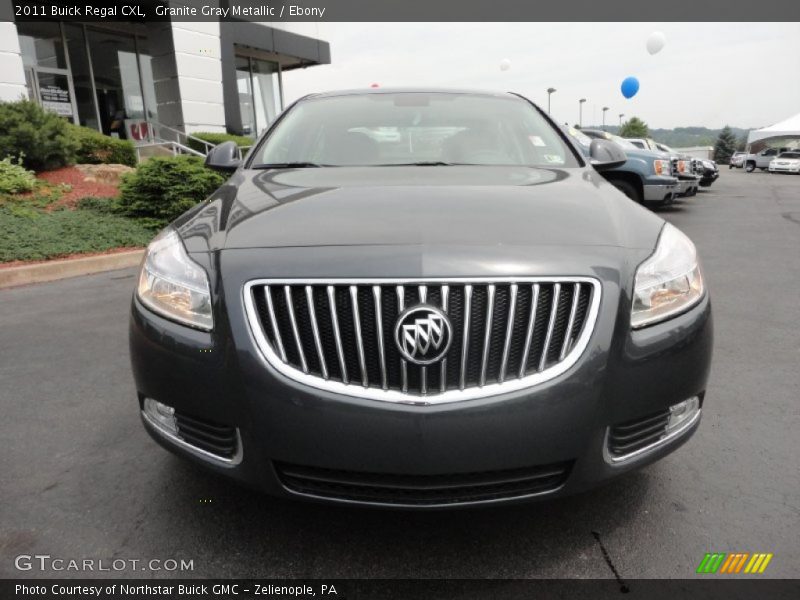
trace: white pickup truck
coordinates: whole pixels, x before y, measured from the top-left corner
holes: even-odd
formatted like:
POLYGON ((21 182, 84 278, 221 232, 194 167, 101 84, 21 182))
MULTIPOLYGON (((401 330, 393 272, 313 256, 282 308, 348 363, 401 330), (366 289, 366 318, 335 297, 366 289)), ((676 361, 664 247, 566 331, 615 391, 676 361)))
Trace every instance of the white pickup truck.
POLYGON ((745 161, 745 168, 747 172, 752 172, 757 168, 763 171, 768 169, 769 163, 781 153, 790 149, 788 148, 767 148, 758 153, 752 154, 748 154, 745 161))

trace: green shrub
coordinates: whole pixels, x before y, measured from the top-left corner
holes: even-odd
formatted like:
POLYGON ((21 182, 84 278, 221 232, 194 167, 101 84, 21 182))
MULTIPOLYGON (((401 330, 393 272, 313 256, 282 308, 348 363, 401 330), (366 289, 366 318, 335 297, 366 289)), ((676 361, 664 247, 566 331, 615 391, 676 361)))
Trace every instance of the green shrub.
POLYGON ((93 129, 71 125, 70 134, 77 144, 76 159, 78 163, 91 164, 121 164, 134 167, 137 162, 136 153, 132 142, 107 136, 93 129))
POLYGON ((68 134, 71 126, 64 118, 44 109, 34 102, 26 100, 16 102, 0 103, 0 156, 10 156, 19 157, 26 168, 38 171, 58 168, 74 163, 77 142, 68 134))
MULTIPOLYGON (((253 145, 255 141, 253 138, 224 133, 204 132, 197 132, 190 135, 208 142, 217 145, 227 141, 234 141, 240 147, 248 147, 253 145)), ((205 153, 207 148, 202 144, 189 138, 188 144, 192 149, 205 153)))
POLYGON ((19 260, 40 260, 60 257, 76 253, 96 252, 121 247, 142 247, 147 245, 154 235, 154 230, 137 220, 118 215, 104 214, 90 209, 44 211, 19 203, 0 205, 0 262, 19 260))
POLYGON ((91 210, 99 213, 110 214, 120 214, 125 212, 121 205, 119 198, 111 197, 98 197, 92 196, 79 199, 76 204, 76 207, 81 210, 91 210))
POLYGON ((32 191, 36 187, 37 181, 33 172, 25 169, 24 167, 16 162, 9 156, 0 161, 0 194, 14 194, 32 191))
POLYGON ((123 176, 120 188, 120 205, 125 214, 145 220, 152 225, 166 224, 208 196, 226 180, 223 176, 204 167, 201 159, 193 156, 177 156, 175 157, 154 157, 140 165, 136 171, 123 176))

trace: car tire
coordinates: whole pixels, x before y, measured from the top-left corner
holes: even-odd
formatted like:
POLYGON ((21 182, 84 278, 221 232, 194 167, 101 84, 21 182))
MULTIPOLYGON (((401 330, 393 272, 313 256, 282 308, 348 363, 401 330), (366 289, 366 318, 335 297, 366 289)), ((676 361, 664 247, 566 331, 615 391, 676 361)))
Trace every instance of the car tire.
POLYGON ((643 198, 636 186, 627 181, 621 180, 612 180, 610 183, 629 198, 634 201, 640 204, 643 204, 643 198))
POLYGON ((756 167, 755 168, 755 163, 749 162, 748 162, 746 166, 746 171, 749 173, 754 171, 756 167))

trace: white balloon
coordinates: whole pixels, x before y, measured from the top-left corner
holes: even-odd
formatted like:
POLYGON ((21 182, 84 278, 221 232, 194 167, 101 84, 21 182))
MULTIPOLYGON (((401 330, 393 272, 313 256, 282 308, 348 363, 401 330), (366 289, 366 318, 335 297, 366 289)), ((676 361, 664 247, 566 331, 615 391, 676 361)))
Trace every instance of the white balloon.
POLYGON ((666 42, 666 38, 664 34, 660 31, 656 31, 651 34, 648 38, 646 44, 647 50, 652 56, 662 50, 666 42))
POLYGON ((501 71, 505 71, 509 70, 511 66, 511 62, 509 58, 504 58, 500 63, 500 69, 501 71))

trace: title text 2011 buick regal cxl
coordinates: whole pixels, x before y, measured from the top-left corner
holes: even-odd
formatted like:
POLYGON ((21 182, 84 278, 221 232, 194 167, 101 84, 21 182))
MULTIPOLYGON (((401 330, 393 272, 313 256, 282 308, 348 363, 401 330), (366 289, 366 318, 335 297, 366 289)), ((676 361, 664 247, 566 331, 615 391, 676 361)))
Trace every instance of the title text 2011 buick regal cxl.
POLYGON ((174 221, 148 247, 132 303, 130 349, 142 420, 150 435, 168 449, 272 494, 341 503, 422 508, 513 502, 573 493, 665 456, 692 436, 700 421, 712 353, 712 313, 695 247, 683 233, 620 193, 597 173, 626 161, 622 149, 606 140, 594 140, 585 159, 544 112, 520 95, 465 91, 376 89, 311 95, 294 103, 270 126, 243 160, 232 143, 219 145, 208 155, 207 166, 231 172, 230 179, 207 199, 174 221))

